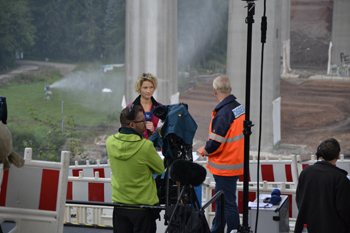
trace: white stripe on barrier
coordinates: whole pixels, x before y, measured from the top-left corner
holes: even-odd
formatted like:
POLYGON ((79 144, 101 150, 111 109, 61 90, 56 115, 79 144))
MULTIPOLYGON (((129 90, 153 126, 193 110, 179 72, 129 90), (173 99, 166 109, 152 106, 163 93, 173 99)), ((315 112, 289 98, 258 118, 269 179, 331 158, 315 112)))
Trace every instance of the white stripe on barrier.
POLYGON ((25 166, 21 168, 12 167, 9 169, 8 180, 7 192, 6 197, 6 202, 5 206, 8 207, 24 208, 31 209, 38 209, 40 200, 41 185, 42 173, 42 169, 37 169, 25 166), (18 192, 18 187, 13 184, 21 185, 26 192, 18 192), (27 200, 25 201, 18 201, 20 200, 27 200), (30 176, 27 175, 30 174, 30 176))
POLYGON ((4 172, 3 167, 3 163, 1 163, 0 166, 0 187, 1 187, 3 176, 3 170, 4 172))

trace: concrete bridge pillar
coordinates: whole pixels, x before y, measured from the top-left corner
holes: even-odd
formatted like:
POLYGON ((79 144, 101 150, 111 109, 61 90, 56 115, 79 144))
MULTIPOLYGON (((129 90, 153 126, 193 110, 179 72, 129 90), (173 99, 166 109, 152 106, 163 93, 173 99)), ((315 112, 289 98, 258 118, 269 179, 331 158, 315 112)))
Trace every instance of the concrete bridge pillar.
POLYGON ((350 22, 350 0, 334 0, 333 11, 333 17, 332 30, 330 54, 328 72, 329 75, 340 76, 344 76, 349 77, 350 75, 350 22))
MULTIPOLYGON (((280 88, 281 66, 281 39, 282 9, 281 0, 269 0, 267 6, 266 14, 267 18, 267 42, 265 45, 263 81, 262 120, 262 134, 261 149, 264 151, 270 151, 276 143, 280 141, 281 136, 280 129, 281 122, 280 117, 281 107, 280 88)), ((230 0, 227 60, 227 74, 231 81, 232 85, 232 93, 237 97, 239 102, 245 106, 246 80, 246 67, 247 25, 244 20, 247 16, 247 1, 230 0)), ((256 1, 253 29, 252 48, 251 91, 250 100, 250 119, 255 126, 252 129, 252 134, 250 138, 251 149, 256 149, 258 145, 259 113, 260 105, 260 90, 261 42, 261 18, 263 14, 263 1, 256 1)))
POLYGON ((125 87, 125 96, 127 104, 133 101, 138 95, 134 90, 134 84, 138 76, 143 73, 151 73, 157 77, 158 81, 158 87, 154 94, 155 99, 163 104, 171 104, 170 97, 176 97, 178 92, 177 75, 177 71, 178 67, 177 62, 177 0, 168 1, 150 0, 134 0, 130 1, 126 1, 126 41, 125 72, 126 76, 125 87))
POLYGON ((291 0, 281 0, 282 8, 282 24, 281 31, 282 51, 282 55, 281 53, 283 64, 283 68, 282 73, 285 74, 289 73, 291 71, 290 62, 290 31, 291 11, 291 0))

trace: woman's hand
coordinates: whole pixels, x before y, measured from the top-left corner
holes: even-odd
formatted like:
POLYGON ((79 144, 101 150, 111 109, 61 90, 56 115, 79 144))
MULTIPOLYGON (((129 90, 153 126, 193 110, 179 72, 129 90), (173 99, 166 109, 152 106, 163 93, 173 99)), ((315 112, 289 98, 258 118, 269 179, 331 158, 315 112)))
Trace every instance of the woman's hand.
POLYGON ((154 131, 154 127, 153 122, 149 121, 146 121, 146 129, 150 130, 152 134, 154 131))

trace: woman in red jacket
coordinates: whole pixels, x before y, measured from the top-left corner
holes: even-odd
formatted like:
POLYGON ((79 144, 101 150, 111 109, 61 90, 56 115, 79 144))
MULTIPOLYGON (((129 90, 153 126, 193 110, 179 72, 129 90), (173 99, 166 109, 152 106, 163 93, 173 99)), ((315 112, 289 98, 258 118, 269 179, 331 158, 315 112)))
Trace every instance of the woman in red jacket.
MULTIPOLYGON (((151 74, 149 73, 142 73, 137 79, 134 86, 135 91, 140 94, 132 103, 127 106, 129 106, 132 104, 137 105, 141 105, 144 113, 149 113, 149 111, 152 115, 152 120, 146 121, 145 128, 144 138, 148 139, 153 133, 156 130, 159 120, 152 112, 154 108, 162 104, 158 102, 153 98, 153 94, 157 87, 157 78, 151 74)), ((148 116, 146 119, 147 120, 148 116)))

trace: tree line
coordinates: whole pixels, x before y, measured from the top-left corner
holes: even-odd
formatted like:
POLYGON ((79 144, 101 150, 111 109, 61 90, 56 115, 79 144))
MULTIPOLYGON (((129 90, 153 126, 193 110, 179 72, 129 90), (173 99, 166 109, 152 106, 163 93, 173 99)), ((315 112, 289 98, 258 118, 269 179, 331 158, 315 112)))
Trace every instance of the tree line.
MULTIPOLYGON (((48 57, 51 61, 72 62, 89 62, 100 61, 118 63, 123 63, 125 56, 125 34, 126 0, 4 0, 0 0, 0 71, 15 64, 15 51, 23 51, 25 59, 43 60, 48 57)), ((180 47, 187 53, 192 53, 184 59, 179 52, 179 66, 193 66, 204 65, 213 61, 225 64, 226 60, 228 8, 228 0, 178 0, 178 42, 180 47)))

